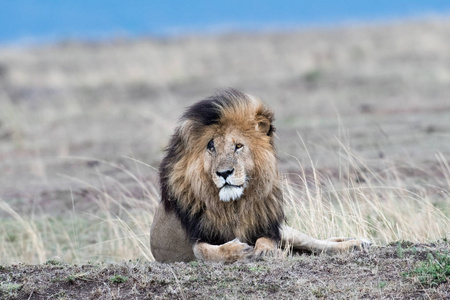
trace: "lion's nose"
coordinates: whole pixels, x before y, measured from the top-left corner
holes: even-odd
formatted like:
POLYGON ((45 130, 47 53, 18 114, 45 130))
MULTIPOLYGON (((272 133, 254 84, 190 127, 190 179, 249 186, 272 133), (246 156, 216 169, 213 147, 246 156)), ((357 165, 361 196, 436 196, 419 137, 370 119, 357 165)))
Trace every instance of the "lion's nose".
POLYGON ((226 180, 226 178, 234 172, 234 167, 233 169, 229 169, 224 171, 217 171, 216 174, 220 177, 224 177, 222 178, 226 180))

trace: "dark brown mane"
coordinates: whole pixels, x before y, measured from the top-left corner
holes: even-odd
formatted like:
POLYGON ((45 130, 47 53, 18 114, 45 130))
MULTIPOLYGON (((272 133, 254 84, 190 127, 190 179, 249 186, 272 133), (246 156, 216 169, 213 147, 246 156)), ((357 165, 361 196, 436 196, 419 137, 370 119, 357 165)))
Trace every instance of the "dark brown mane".
POLYGON ((159 168, 162 200, 166 211, 175 211, 192 242, 201 241, 219 245, 237 237, 248 243, 254 244, 257 238, 264 236, 280 241, 280 224, 284 218, 282 207, 283 202, 273 140, 273 113, 260 100, 248 95, 232 89, 226 89, 189 107, 183 115, 166 150, 166 154, 159 168), (255 167, 251 182, 240 200, 229 203, 218 201, 217 191, 212 185, 211 180, 201 167, 200 158, 208 142, 208 133, 221 130, 230 126, 236 127, 252 140, 253 156, 255 167), (193 168, 198 168, 193 177, 186 173, 193 168))

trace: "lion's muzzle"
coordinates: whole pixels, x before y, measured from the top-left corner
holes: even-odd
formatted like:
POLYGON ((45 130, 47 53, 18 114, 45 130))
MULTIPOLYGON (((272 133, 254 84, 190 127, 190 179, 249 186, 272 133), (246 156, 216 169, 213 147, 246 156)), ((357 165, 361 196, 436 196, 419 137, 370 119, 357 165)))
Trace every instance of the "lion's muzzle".
POLYGON ((226 202, 239 199, 242 195, 244 190, 244 182, 246 181, 236 177, 236 173, 234 168, 228 168, 228 169, 216 171, 215 174, 215 181, 216 185, 219 189, 219 200, 226 202))

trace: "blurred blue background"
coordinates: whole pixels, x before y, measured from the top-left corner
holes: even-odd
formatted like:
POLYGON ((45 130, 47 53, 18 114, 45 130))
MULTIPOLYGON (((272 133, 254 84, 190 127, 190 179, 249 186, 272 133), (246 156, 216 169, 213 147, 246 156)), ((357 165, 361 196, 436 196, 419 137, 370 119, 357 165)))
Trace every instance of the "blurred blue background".
POLYGON ((95 1, 89 0, 67 1, 41 0, 42 1, 22 0, 23 1, 2 1, 0 12, 0 43, 38 43, 70 38, 93 39, 111 38, 117 36, 135 37, 145 35, 162 36, 194 32, 205 33, 238 30, 262 30, 311 26, 330 26, 341 24, 392 20, 406 18, 450 14, 450 1, 430 0, 432 1, 418 0, 338 1, 332 0, 296 1, 279 0, 253 1, 249 0, 209 1, 204 0, 188 1, 177 0, 161 1, 125 1, 109 0, 95 1))

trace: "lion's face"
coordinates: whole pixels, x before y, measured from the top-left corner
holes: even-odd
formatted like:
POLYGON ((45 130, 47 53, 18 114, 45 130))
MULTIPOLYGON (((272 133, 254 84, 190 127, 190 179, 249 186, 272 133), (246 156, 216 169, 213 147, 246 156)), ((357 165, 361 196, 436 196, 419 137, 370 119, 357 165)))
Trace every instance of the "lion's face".
POLYGON ((163 197, 167 196, 178 200, 181 207, 191 213, 205 209, 209 212, 216 212, 227 206, 228 201, 238 204, 244 201, 258 203, 248 199, 258 199, 264 201, 273 194, 274 189, 278 191, 278 174, 275 151, 273 143, 273 113, 259 99, 234 91, 224 93, 223 98, 213 99, 201 101, 189 108, 183 116, 181 124, 176 130, 171 142, 168 153, 161 166, 161 181, 163 197))
POLYGON ((226 202, 239 199, 243 194, 248 185, 249 177, 253 170, 254 166, 250 145, 243 135, 237 130, 229 130, 221 134, 214 136, 208 143, 205 148, 205 172, 210 175, 212 180, 218 191, 220 200, 226 202))

